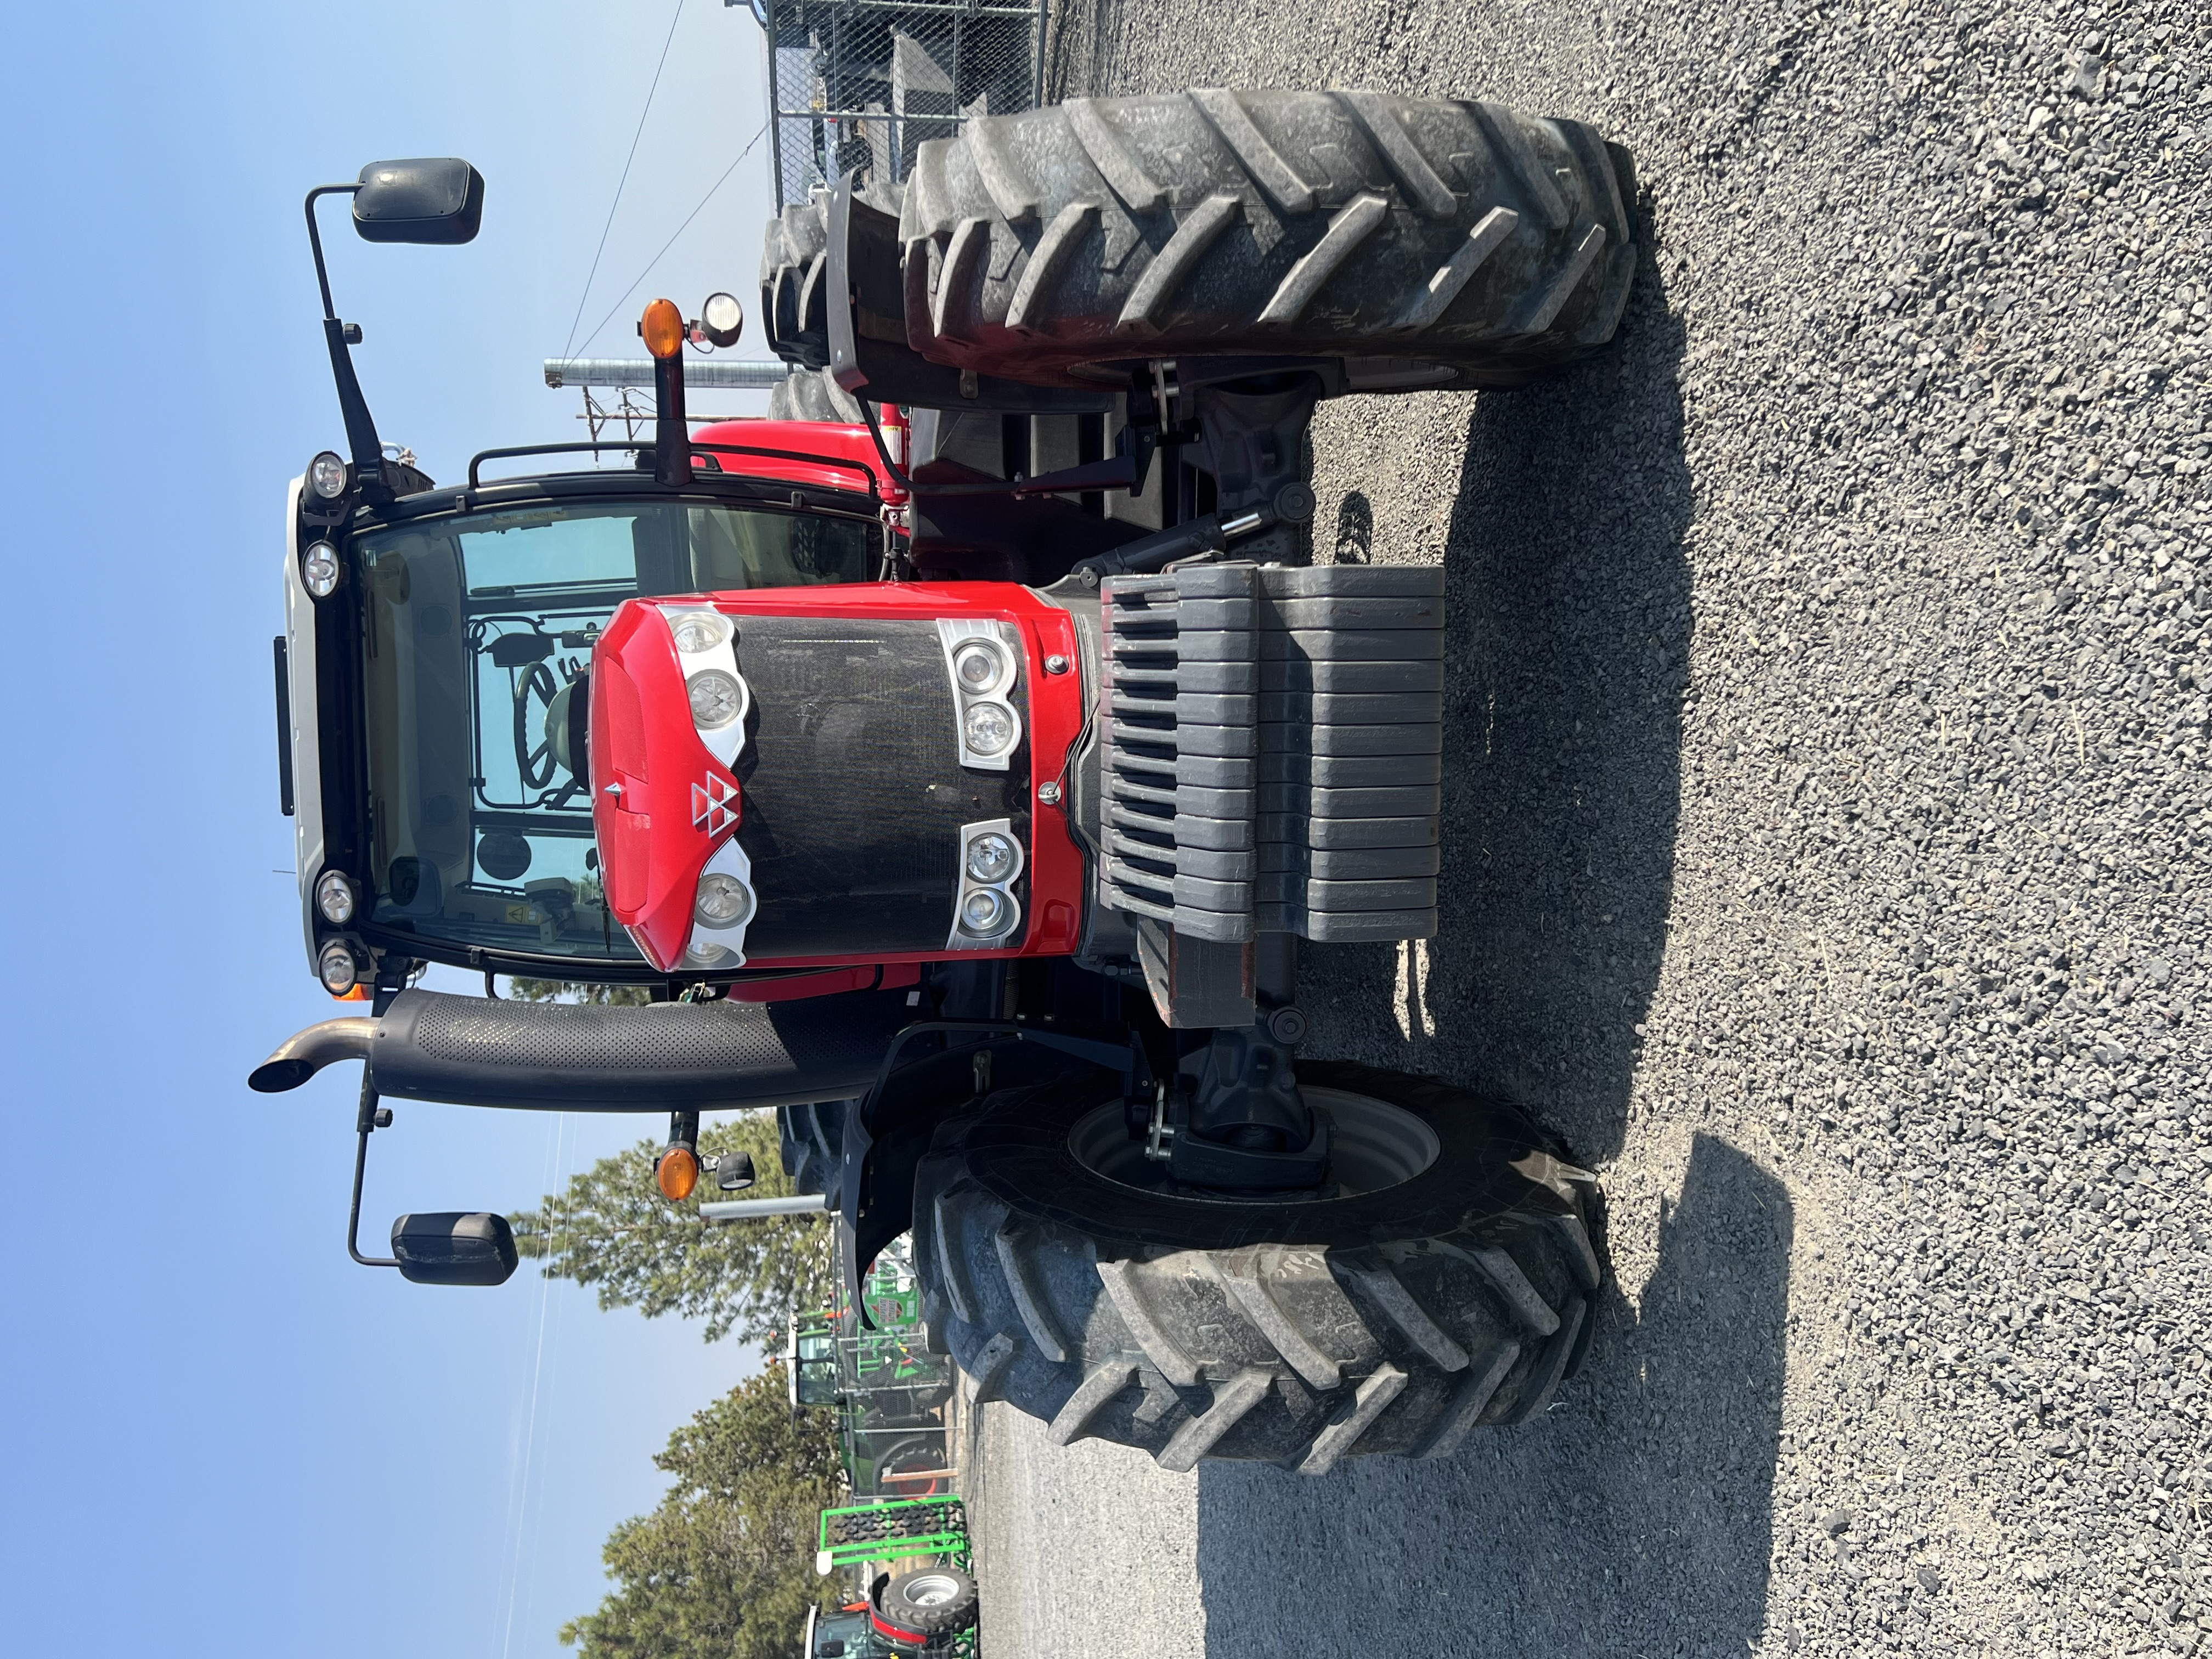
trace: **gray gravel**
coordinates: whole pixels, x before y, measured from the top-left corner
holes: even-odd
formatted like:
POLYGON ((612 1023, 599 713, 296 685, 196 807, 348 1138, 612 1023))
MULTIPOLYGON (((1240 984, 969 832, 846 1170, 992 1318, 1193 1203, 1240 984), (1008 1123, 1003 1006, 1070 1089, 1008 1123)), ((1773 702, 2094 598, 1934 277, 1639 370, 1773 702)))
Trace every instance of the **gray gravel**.
POLYGON ((1607 1177, 1618 1287, 1588 1369, 1542 1423, 1487 1436, 1446 1465, 1358 1462, 1325 1481, 1223 1464, 1178 1482, 1113 1448, 1059 1455, 994 1407, 981 1430, 979 1524, 994 1650, 1001 1654, 2190 1652, 2212 1622, 2205 1518, 2209 1191, 2206 656, 2197 584, 2212 554, 2206 282, 2212 277, 2212 22, 2199 5, 1881 8, 1353 0, 1260 12, 1133 0, 1066 18, 1054 59, 1070 93, 1213 84, 1356 85, 1485 97, 1593 121, 1639 157, 1646 264, 1617 350, 1554 386, 1485 398, 1430 395, 1330 406, 1316 424, 1318 555, 1445 563, 1455 612, 1443 934, 1425 950, 1316 949, 1307 963, 1315 1048, 1508 1087, 1534 1103, 1607 1177))

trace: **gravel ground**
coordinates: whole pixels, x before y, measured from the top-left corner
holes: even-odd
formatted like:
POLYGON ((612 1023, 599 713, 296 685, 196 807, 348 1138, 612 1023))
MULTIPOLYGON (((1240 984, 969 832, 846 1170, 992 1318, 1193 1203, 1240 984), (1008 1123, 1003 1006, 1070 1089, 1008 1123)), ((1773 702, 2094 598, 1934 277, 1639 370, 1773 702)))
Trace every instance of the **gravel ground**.
POLYGON ((1445 1465, 1358 1462, 1324 1481, 1233 1464, 1176 1480, 1112 1447, 1058 1453, 999 1407, 980 1425, 978 1526, 994 1649, 1001 1655, 2124 1653, 2192 1650, 2212 1620, 2204 1503, 2212 1195, 2208 1188, 2206 653, 2196 584, 2212 552, 2205 283, 2212 276, 2212 23, 2197 5, 1880 8, 1352 0, 1255 12, 1136 0, 1064 17, 1054 62, 1066 92, 1327 83, 1484 97, 1593 121, 1639 157, 1644 269, 1617 349, 1565 380, 1528 392, 1346 402, 1316 421, 1317 556, 1445 563, 1454 616, 1443 933, 1426 948, 1313 950, 1305 975, 1315 1048, 1508 1088, 1536 1105, 1606 1176, 1618 1286, 1588 1368, 1541 1423, 1486 1435, 1445 1465))

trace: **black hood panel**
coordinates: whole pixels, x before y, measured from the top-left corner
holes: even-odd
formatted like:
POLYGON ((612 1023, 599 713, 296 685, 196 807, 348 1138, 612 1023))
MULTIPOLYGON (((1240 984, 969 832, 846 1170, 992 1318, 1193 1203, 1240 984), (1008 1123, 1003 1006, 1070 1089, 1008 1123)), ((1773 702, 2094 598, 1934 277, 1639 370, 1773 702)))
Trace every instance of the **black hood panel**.
MULTIPOLYGON (((753 694, 746 749, 736 769, 744 799, 738 839, 750 860, 758 908, 744 939, 749 961, 943 950, 952 923, 963 824, 1011 817, 1024 848, 1029 844, 1030 756, 1024 687, 1012 696, 1024 727, 1008 772, 969 771, 959 765, 955 701, 934 622, 736 616, 738 663, 753 694)), ((1028 910, 1025 881, 1015 891, 1028 910)))

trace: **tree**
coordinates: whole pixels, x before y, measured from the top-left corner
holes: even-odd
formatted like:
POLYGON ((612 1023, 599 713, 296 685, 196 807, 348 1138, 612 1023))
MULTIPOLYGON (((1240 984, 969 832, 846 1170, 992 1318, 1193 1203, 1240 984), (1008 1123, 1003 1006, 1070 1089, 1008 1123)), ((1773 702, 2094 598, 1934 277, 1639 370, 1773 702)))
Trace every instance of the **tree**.
POLYGON ((651 997, 647 988, 636 985, 576 982, 519 977, 509 981, 509 994, 517 1000, 533 1002, 573 1001, 587 1005, 634 1006, 648 1005, 651 997))
MULTIPOLYGON (((708 1175, 690 1201, 672 1205, 659 1194, 652 1170, 663 1144, 648 1139, 573 1177, 564 1192, 548 1195, 541 1207, 511 1216, 518 1253, 539 1261, 546 1274, 597 1287, 600 1307, 635 1306, 648 1317, 672 1312, 706 1319, 705 1338, 711 1342, 733 1332, 743 1340, 780 1347, 786 1319, 793 1310, 827 1307, 831 1298, 830 1230, 826 1218, 783 1218, 726 1226, 708 1226, 696 1212, 700 1199, 724 1197, 708 1175)), ((751 1113, 703 1127, 698 1145, 702 1154, 750 1153, 758 1180, 743 1196, 785 1196, 795 1190, 781 1170, 774 1114, 751 1113)))
POLYGON ((791 1411, 780 1366, 745 1381, 676 1431, 655 1462, 677 1479, 655 1510, 618 1525, 603 1551, 603 1561, 618 1585, 597 1610, 564 1625, 559 1638, 587 1659, 785 1659, 794 1646, 809 1605, 833 1607, 835 1582, 812 1572, 818 1511, 836 1500, 839 1460, 834 1413, 791 1411))

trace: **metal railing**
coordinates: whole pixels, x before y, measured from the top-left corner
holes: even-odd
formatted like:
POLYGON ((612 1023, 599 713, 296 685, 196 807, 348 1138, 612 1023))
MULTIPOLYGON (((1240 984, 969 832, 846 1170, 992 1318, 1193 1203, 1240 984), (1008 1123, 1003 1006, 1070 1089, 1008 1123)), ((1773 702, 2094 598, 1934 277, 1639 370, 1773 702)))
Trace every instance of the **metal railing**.
MULTIPOLYGON (((544 360, 544 383, 550 387, 639 387, 654 385, 654 364, 652 359, 635 360, 599 358, 555 359, 544 360)), ((684 377, 687 386, 693 388, 771 390, 788 377, 791 366, 779 360, 760 361, 685 356, 684 377)))

